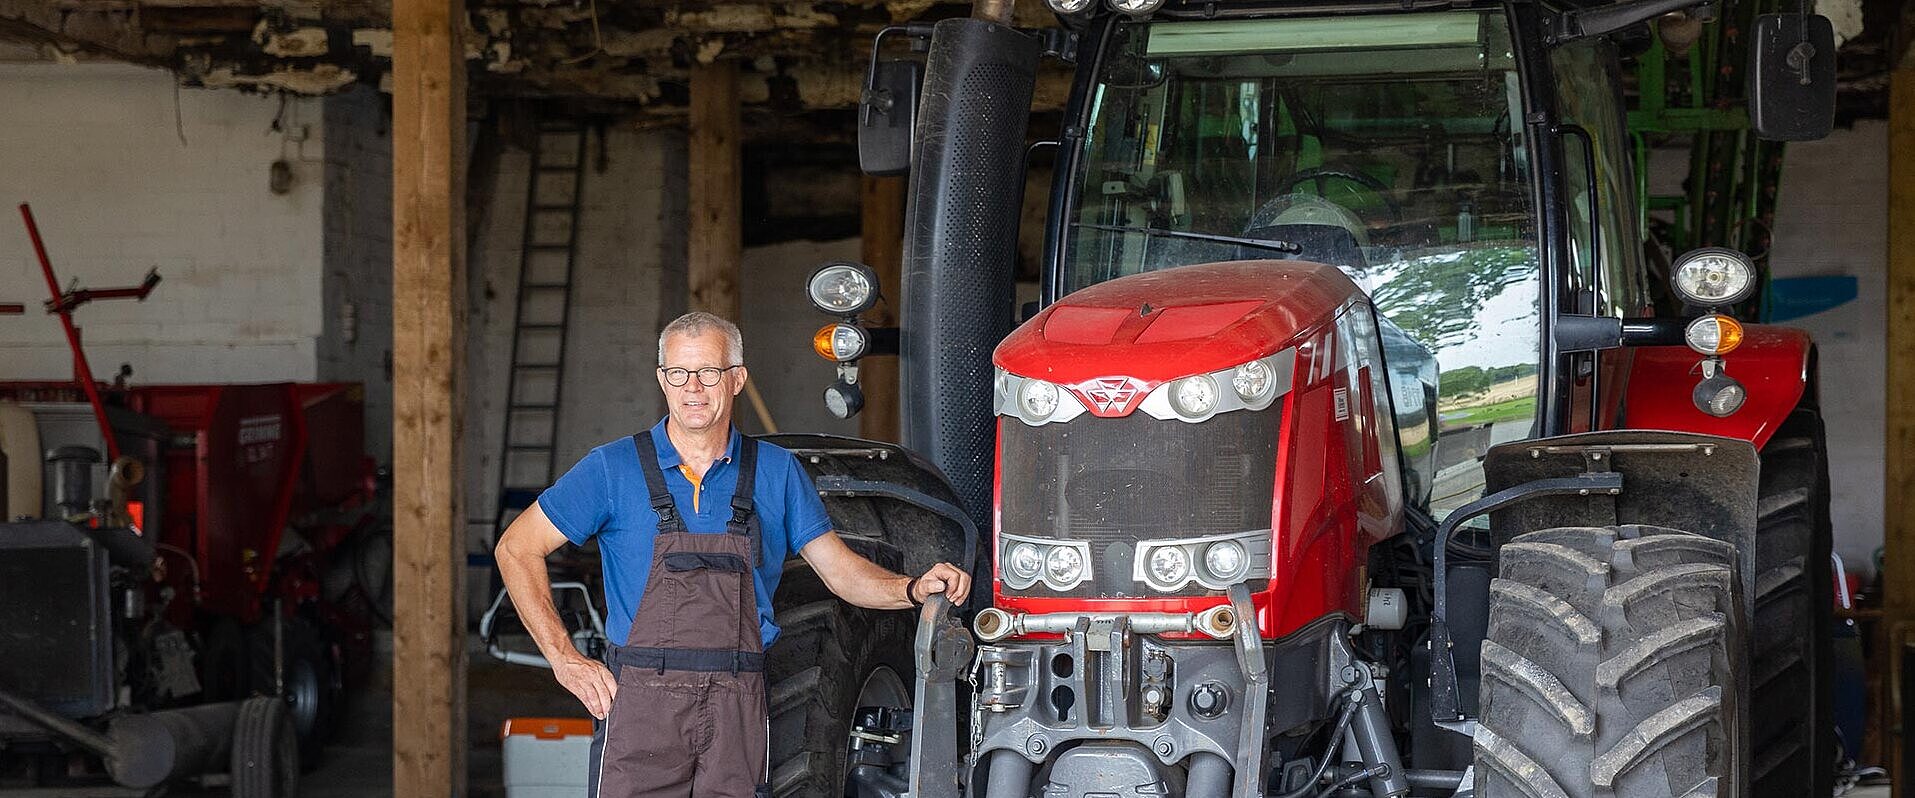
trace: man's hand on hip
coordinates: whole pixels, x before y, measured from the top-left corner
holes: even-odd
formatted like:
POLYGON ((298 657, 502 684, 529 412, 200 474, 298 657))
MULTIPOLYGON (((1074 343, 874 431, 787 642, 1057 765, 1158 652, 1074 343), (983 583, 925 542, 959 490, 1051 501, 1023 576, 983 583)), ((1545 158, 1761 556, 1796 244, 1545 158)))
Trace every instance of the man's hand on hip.
POLYGON ((555 679, 578 699, 595 718, 602 720, 607 716, 618 688, 616 680, 608 668, 600 662, 576 653, 551 662, 555 679))
POLYGON ((971 584, 971 576, 949 563, 938 563, 930 568, 910 584, 910 600, 915 604, 922 604, 933 594, 943 593, 952 604, 961 604, 966 600, 971 584))

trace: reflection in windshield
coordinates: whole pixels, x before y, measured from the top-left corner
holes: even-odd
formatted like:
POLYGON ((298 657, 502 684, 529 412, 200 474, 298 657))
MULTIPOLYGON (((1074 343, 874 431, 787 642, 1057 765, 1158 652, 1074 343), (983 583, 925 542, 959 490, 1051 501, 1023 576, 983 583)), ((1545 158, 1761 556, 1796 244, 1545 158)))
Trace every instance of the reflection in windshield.
MULTIPOLYGON (((1536 414, 1539 270, 1522 126, 1522 114, 1506 22, 1499 12, 1443 12, 1352 17, 1214 22, 1119 23, 1112 32, 1092 97, 1062 266, 1065 292, 1123 275, 1203 262, 1289 257, 1338 265, 1370 294, 1379 312, 1422 356, 1438 362, 1433 380, 1414 377, 1422 366, 1391 363, 1393 392, 1433 384, 1438 433, 1432 509, 1439 515, 1481 494, 1480 457, 1494 443, 1529 436, 1536 414), (1295 243, 1303 251, 1290 255, 1231 240, 1148 234, 1143 229, 1295 243)), ((1428 448, 1426 428, 1402 430, 1405 451, 1428 448)), ((1423 399, 1392 396, 1400 410, 1423 399)))

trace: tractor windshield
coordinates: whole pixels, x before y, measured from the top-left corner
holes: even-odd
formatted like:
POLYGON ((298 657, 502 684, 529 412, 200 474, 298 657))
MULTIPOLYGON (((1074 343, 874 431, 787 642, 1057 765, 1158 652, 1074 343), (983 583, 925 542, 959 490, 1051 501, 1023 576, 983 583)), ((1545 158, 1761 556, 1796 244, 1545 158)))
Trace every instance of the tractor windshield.
MULTIPOLYGON (((1472 11, 1306 18, 1117 24, 1108 40, 1091 93, 1056 287, 1063 293, 1128 274, 1202 262, 1292 258, 1340 265, 1366 290, 1385 319, 1438 362, 1433 385, 1439 419, 1431 506, 1439 514, 1478 496, 1483 481, 1477 461, 1490 444, 1531 435, 1537 382, 1539 265, 1519 87, 1506 18, 1501 13, 1472 11), (1277 249, 1223 237, 1284 242, 1277 249)), ((1427 454, 1432 441, 1403 432, 1405 455, 1427 454)), ((1418 364, 1390 364, 1409 384, 1418 364)), ((1396 396, 1399 406, 1421 399, 1396 396)))

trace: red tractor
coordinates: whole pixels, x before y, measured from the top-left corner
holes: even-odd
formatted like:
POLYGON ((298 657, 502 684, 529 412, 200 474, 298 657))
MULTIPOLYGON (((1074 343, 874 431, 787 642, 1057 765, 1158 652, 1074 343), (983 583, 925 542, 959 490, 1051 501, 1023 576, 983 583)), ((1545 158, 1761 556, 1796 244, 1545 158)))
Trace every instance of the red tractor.
MULTIPOLYGON (((1684 317, 1655 317, 1618 79, 1619 48, 1691 0, 1608 3, 1296 3, 1050 0, 1064 28, 1037 35, 985 17, 937 23, 922 66, 874 63, 863 140, 868 167, 911 171, 901 327, 907 445, 926 453, 993 533, 989 607, 928 606, 919 623, 911 720, 856 730, 849 787, 859 795, 928 798, 1563 796, 1792 798, 1829 793, 1835 751, 1825 683, 1830 598, 1826 463, 1811 342, 1802 332, 1738 321, 1761 276, 1743 253, 1709 248, 1678 257, 1669 271, 1684 317), (1011 279, 1032 84, 1045 51, 1076 64, 1051 195, 1040 309, 1012 331, 1011 279)), ((1749 83, 1754 133, 1804 139, 1827 131, 1833 63, 1825 19, 1795 14, 1754 17, 1749 83)), ((855 320, 877 298, 875 275, 857 264, 829 264, 811 278, 811 301, 844 321, 820 333, 819 349, 840 363, 828 403, 855 413, 858 359, 879 336, 855 320)), ((905 707, 864 708, 860 721, 899 716, 905 707)))

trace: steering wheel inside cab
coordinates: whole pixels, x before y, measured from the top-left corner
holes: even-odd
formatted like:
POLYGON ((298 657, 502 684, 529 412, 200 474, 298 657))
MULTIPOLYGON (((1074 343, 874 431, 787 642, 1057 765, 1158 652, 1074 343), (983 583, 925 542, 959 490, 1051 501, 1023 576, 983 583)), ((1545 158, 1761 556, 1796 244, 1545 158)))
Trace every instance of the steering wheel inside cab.
POLYGON ((1361 217, 1374 229, 1386 223, 1392 227, 1404 221, 1402 205, 1394 198, 1391 187, 1372 176, 1351 168, 1325 167, 1297 171, 1277 182, 1272 193, 1276 196, 1297 193, 1306 193, 1339 203, 1361 217))

